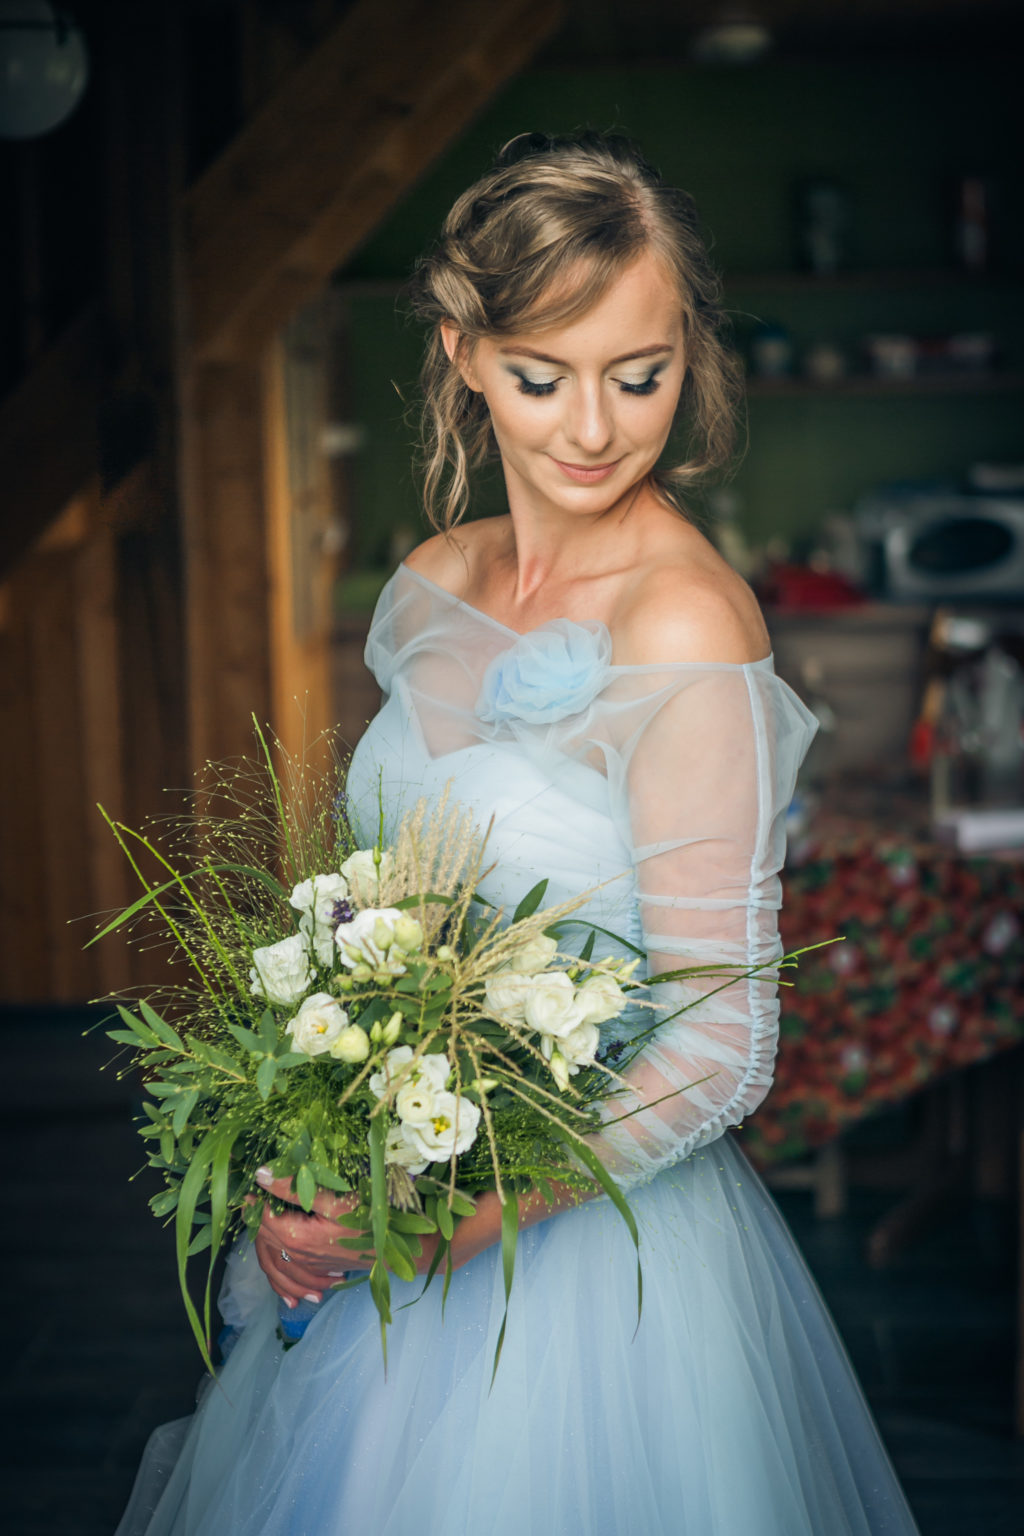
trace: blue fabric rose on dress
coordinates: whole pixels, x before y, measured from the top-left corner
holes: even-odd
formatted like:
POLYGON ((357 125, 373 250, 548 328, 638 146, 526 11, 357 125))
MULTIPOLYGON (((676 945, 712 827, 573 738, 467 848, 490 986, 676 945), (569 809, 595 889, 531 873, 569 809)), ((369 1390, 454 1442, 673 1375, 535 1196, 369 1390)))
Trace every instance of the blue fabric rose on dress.
POLYGON ((512 720, 533 724, 552 723, 584 710, 606 685, 611 655, 611 640, 607 628, 597 621, 584 624, 561 618, 523 636, 493 660, 484 676, 475 712, 482 721, 500 723, 512 720))

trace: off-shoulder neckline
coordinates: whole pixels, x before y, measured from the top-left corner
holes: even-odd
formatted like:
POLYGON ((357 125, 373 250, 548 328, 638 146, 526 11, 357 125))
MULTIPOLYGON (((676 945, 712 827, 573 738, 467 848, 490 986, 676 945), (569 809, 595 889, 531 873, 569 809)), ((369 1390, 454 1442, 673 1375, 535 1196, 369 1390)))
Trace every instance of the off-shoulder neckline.
MULTIPOLYGON (((402 573, 410 576, 456 606, 517 640, 533 635, 555 623, 581 623, 567 618, 549 620, 526 631, 517 630, 463 599, 402 561, 389 581, 388 586, 402 573)), ((773 652, 769 652, 766 656, 750 662, 675 662, 632 664, 610 663, 610 669, 623 672, 652 670, 669 667, 699 667, 729 668, 738 670, 774 668, 773 652)), ((612 639, 608 627, 602 620, 591 620, 586 623, 597 627, 612 639)))

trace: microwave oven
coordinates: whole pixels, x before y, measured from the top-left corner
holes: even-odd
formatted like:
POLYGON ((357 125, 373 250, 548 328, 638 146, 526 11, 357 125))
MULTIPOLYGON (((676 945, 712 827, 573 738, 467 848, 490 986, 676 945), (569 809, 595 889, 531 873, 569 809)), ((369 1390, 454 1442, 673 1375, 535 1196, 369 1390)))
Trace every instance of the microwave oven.
POLYGON ((859 504, 857 522, 866 546, 866 566, 870 585, 882 596, 893 601, 1024 600, 1024 498, 930 493, 914 497, 873 497, 859 504))

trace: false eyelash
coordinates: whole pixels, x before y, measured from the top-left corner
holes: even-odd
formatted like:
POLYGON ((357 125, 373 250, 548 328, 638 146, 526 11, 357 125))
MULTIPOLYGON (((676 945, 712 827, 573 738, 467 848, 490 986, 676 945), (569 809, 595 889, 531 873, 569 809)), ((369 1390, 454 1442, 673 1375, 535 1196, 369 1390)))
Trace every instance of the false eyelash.
POLYGON ((523 375, 517 373, 516 377, 518 381, 516 386, 519 392, 532 397, 543 396, 548 396, 554 393, 557 381, 542 383, 536 383, 530 380, 523 375))
POLYGON ((620 381, 619 386, 622 391, 631 395, 645 396, 653 394, 661 385, 656 371, 640 384, 635 385, 620 381))

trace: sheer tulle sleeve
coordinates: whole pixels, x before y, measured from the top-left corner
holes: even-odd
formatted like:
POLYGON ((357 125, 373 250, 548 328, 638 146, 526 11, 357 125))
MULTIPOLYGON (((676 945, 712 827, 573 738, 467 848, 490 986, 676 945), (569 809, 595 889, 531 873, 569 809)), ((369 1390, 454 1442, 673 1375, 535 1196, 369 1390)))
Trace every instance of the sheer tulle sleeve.
MULTIPOLYGON (((750 666, 700 666, 644 672, 633 686, 641 686, 646 707, 633 734, 619 752, 619 789, 628 824, 640 919, 651 975, 688 966, 752 967, 778 958, 779 871, 784 857, 785 817, 798 766, 814 728, 811 716, 765 664, 750 666)), ((609 1114, 628 1117, 606 1127, 596 1140, 603 1159, 620 1184, 640 1182, 736 1125, 760 1103, 770 1086, 777 1038, 778 1001, 772 968, 748 979, 664 983, 652 990, 661 1024, 623 1074, 629 1085, 609 1114)))

